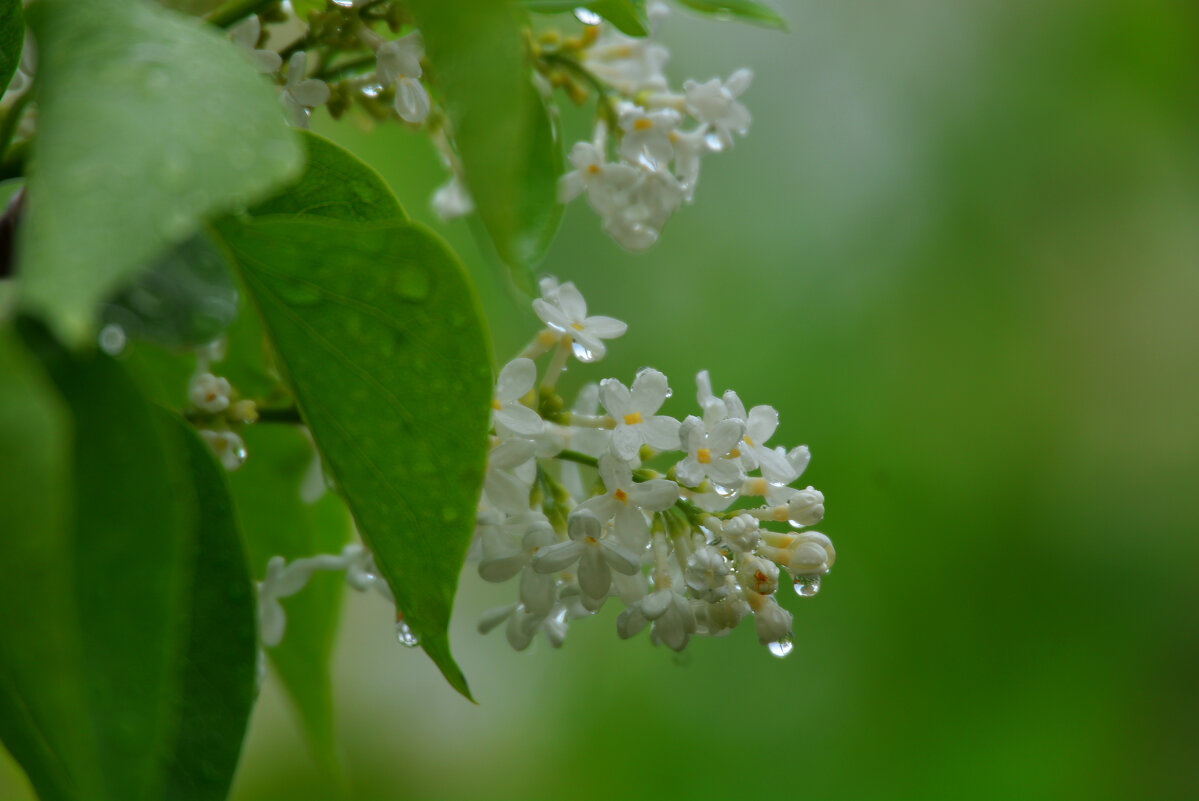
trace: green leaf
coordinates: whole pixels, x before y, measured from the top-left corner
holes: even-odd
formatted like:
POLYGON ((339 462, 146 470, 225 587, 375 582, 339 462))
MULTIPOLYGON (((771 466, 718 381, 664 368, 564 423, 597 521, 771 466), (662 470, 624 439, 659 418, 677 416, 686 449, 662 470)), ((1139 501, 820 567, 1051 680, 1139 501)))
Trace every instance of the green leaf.
POLYGON ((73 358, 33 324, 24 324, 21 334, 46 367, 62 401, 16 372, 32 400, 53 410, 64 402, 75 424, 66 449, 46 439, 44 422, 20 419, 46 447, 45 465, 67 450, 74 476, 55 488, 47 471, 16 464, 4 449, 6 486, 36 501, 39 520, 20 513, 2 546, 10 574, 2 592, 22 594, 22 622, 0 628, 4 686, 0 703, 23 716, 1 732, 43 797, 146 799, 165 797, 217 799, 228 793, 253 695, 256 638, 252 591, 225 484, 205 449, 179 422, 148 403, 116 362, 101 353, 73 358), (31 748, 20 729, 25 720, 35 723, 38 742, 31 748), (15 669, 35 658, 37 673, 15 669))
POLYGON ((521 4, 531 12, 548 14, 570 12, 579 7, 595 12, 622 32, 630 36, 643 37, 651 33, 644 0, 592 0, 585 2, 566 0, 521 0, 521 4))
POLYGON ((563 207, 557 200, 557 180, 562 173, 562 146, 542 96, 531 83, 531 69, 524 46, 525 16, 514 0, 461 0, 452 4, 439 0, 411 0, 408 5, 423 35, 431 64, 430 77, 443 96, 465 179, 479 215, 501 259, 510 267, 519 286, 532 291, 531 267, 544 255, 560 223, 563 207))
POLYGON ((28 205, 19 243, 21 295, 25 307, 45 317, 62 337, 75 344, 88 339, 94 326, 98 303, 143 269, 170 246, 190 237, 208 216, 255 200, 299 171, 302 156, 271 87, 220 32, 195 20, 138 0, 40 0, 26 13, 39 45, 38 105, 39 134, 29 168, 28 205))
POLYGON ((197 503, 188 557, 192 569, 189 602, 183 605, 175 624, 188 635, 178 661, 182 684, 177 712, 176 735, 171 753, 163 798, 221 800, 228 795, 255 695, 257 648, 255 596, 224 470, 215 461, 209 449, 182 419, 160 411, 159 417, 165 427, 174 428, 184 448, 197 503))
POLYGON ((11 612, 0 617, 0 738, 27 773, 41 799, 97 797, 102 793, 94 730, 85 725, 73 725, 86 703, 85 677, 71 577, 71 421, 68 409, 39 365, 7 329, 0 329, 0 484, 0 558, 7 575, 0 583, 0 606, 11 612))
MULTIPOLYGON (((276 554, 289 560, 339 551, 351 538, 350 518, 342 500, 332 491, 309 503, 301 499, 301 487, 312 466, 316 451, 299 426, 258 425, 245 428, 243 435, 249 456, 245 464, 229 477, 255 577, 264 578, 267 561, 276 554)), ((266 652, 297 709, 315 755, 332 779, 341 780, 335 745, 330 671, 329 667, 345 585, 343 575, 318 572, 300 594, 282 600, 288 621, 283 642, 266 652)))
POLYGON ((19 64, 24 41, 25 24, 21 0, 0 0, 0 88, 8 86, 19 64))
POLYGON ((227 220, 217 225, 264 320, 301 412, 397 600, 397 605, 424 648, 454 687, 469 697, 465 680, 450 654, 447 631, 457 579, 470 540, 485 460, 491 378, 487 333, 471 285, 460 263, 442 242, 421 226, 402 222, 364 224, 307 217, 265 218, 244 222, 227 220))
POLYGON ((678 0, 681 4, 702 13, 720 18, 734 18, 772 28, 786 30, 787 26, 786 20, 770 7, 755 0, 678 0))

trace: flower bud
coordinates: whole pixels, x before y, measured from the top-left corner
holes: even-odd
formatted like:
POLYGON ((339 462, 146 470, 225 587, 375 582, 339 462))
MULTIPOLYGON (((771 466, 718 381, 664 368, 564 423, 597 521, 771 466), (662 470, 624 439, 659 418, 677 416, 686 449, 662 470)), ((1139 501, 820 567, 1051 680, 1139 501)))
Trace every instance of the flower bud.
POLYGON ((784 609, 772 598, 767 598, 755 613, 755 629, 761 644, 766 645, 782 641, 791 636, 792 624, 792 615, 784 609))
POLYGON ((769 595, 775 592, 778 587, 779 567, 770 560, 754 555, 745 555, 737 572, 738 580, 744 588, 760 595, 769 595))
POLYGON ((813 525, 819 522, 824 516, 824 497, 822 493, 810 486, 797 492, 787 501, 787 518, 792 525, 798 527, 813 525))
POLYGON ((731 519, 724 522, 722 529, 723 538, 731 547, 744 552, 752 551, 760 543, 759 522, 749 514, 742 513, 731 519))

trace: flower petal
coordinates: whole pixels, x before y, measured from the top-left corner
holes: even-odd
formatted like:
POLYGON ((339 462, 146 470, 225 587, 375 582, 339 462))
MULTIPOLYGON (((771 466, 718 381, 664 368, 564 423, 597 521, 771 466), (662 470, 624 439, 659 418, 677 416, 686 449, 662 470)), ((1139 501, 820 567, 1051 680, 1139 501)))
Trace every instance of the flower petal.
POLYGON ((638 412, 647 417, 656 413, 663 403, 670 392, 667 378, 664 374, 651 368, 646 368, 638 372, 631 388, 631 405, 634 411, 638 412))
POLYGON ((636 484, 629 492, 630 498, 634 503, 647 511, 662 511, 673 505, 679 496, 677 485, 672 481, 664 479, 653 479, 636 484))
POLYGON ((606 316, 590 316, 583 321, 585 328, 595 336, 604 339, 617 338, 626 333, 628 327, 626 323, 618 319, 606 316))
POLYGON ((543 548, 534 556, 531 562, 533 569, 540 573, 551 573, 560 571, 573 564, 579 559, 584 547, 581 541, 571 540, 543 548))
POLYGON ((671 417, 663 415, 655 415, 644 421, 641 425, 642 435, 647 444, 658 450, 678 450, 681 446, 679 432, 681 425, 679 421, 671 417))

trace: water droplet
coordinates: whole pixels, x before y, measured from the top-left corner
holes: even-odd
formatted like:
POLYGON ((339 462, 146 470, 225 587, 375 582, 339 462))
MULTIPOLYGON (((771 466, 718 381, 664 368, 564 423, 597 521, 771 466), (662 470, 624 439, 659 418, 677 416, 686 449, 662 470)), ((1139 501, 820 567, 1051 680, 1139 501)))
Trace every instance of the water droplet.
POLYGON ((595 12, 584 7, 578 7, 574 9, 573 13, 578 21, 585 25, 597 25, 601 24, 603 20, 601 16, 595 12))
POLYGON ((597 361, 599 359, 592 350, 577 340, 572 340, 571 344, 574 355, 580 362, 589 363, 597 361))
POLYGON ((817 595, 821 586, 821 576, 813 577, 802 577, 795 580, 793 585, 796 592, 800 597, 808 598, 817 595))
POLYGON ((383 92, 384 88, 381 84, 369 84, 361 88, 362 93, 368 97, 374 98, 379 96, 383 92))
POLYGON ((124 329, 120 325, 110 324, 103 327, 98 336, 98 346, 106 353, 113 356, 119 355, 125 348, 127 340, 124 329))
POLYGON ((431 288, 430 279, 427 273, 416 265, 406 265, 398 270, 393 277, 393 286, 396 292, 402 299, 415 302, 424 301, 428 296, 431 288))
POLYGON ((297 305, 310 306, 317 304, 322 299, 319 291, 310 285, 288 281, 282 281, 277 286, 278 294, 290 303, 297 305))
POLYGON ((404 620, 400 619, 396 621, 396 633, 398 642, 405 647, 415 647, 419 645, 419 639, 404 620))
POLYGON ((344 8, 352 8, 354 5, 354 0, 332 0, 335 4, 344 8))
POLYGON ((704 138, 705 145, 712 152, 722 152, 725 148, 724 143, 715 132, 709 132, 704 138))
POLYGON ((793 650, 794 646, 793 640, 790 636, 786 636, 775 642, 768 643, 767 647, 771 654, 776 657, 781 658, 788 656, 793 650))

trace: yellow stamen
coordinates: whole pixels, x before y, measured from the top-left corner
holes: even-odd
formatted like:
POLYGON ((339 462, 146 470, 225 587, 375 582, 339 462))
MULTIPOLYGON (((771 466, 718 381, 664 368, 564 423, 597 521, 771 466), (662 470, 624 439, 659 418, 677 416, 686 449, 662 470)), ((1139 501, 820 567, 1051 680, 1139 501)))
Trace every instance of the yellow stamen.
POLYGON ((739 458, 741 455, 740 451, 736 448, 733 448, 728 455, 729 458, 739 458))
POLYGON ((583 331, 585 327, 581 324, 576 322, 571 324, 571 328, 577 331, 583 331))
POLYGON ((587 172, 593 175, 600 173, 600 167, 596 164, 592 164, 587 167, 587 172))
POLYGON ((633 125, 634 130, 640 131, 644 131, 652 129, 653 123, 649 118, 638 118, 633 125))
POLYGON ((644 422, 640 412, 633 412, 633 413, 624 415, 623 419, 626 425, 631 425, 644 422))
POLYGON ((747 434, 744 438, 745 441, 748 446, 753 447, 755 443, 753 441, 747 434))
POLYGON ((626 502, 628 497, 627 493, 622 489, 617 488, 613 494, 614 498, 622 502, 626 502))
POLYGON ((711 462, 710 449, 705 448, 697 449, 697 459, 699 463, 708 464, 711 462))
POLYGON ((498 411, 502 409, 501 403, 496 399, 492 399, 491 404, 492 409, 498 411))
POLYGON ((594 537, 588 536, 584 538, 586 542, 591 545, 596 545, 597 541, 594 537))

